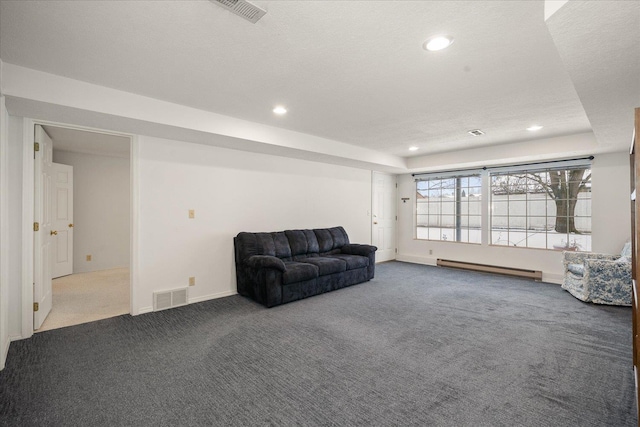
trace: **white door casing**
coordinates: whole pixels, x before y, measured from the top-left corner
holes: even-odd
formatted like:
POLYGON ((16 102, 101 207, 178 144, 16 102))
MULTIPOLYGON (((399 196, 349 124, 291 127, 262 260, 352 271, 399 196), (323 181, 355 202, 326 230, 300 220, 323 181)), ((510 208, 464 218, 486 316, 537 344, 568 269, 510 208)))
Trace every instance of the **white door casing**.
POLYGON ((382 262, 392 260, 396 258, 396 225, 397 221, 396 192, 396 176, 377 172, 372 172, 372 244, 378 247, 376 254, 376 262, 382 262))
POLYGON ((53 163, 53 175, 54 185, 52 201, 53 224, 52 229, 57 233, 53 237, 52 251, 53 267, 53 278, 69 275, 73 273, 73 236, 74 232, 73 223, 73 168, 72 166, 53 163))
POLYGON ((35 125, 35 141, 40 148, 35 152, 34 181, 34 222, 38 223, 39 230, 34 232, 34 262, 33 266, 34 282, 34 306, 33 329, 38 330, 51 310, 52 304, 52 261, 51 257, 52 227, 52 171, 53 167, 52 156, 52 141, 40 125, 35 125))
MULTIPOLYGON (((140 267, 139 254, 139 232, 140 228, 139 209, 139 187, 140 177, 139 170, 140 156, 139 141, 137 136, 131 134, 107 131, 102 129, 85 127, 58 122, 44 122, 48 125, 110 134, 125 137, 131 140, 130 156, 131 164, 130 172, 131 176, 130 188, 131 192, 130 235, 131 260, 130 285, 130 311, 132 315, 142 314, 138 301, 140 297, 136 291, 139 282, 138 273, 140 267)), ((35 242, 33 227, 22 227, 22 246, 21 255, 22 276, 20 302, 21 313, 20 317, 21 321, 20 337, 24 339, 31 337, 34 331, 34 319, 33 309, 35 285, 34 287, 35 242)), ((22 214, 26 222, 35 217, 35 187, 34 183, 35 175, 34 148, 35 136, 34 127, 36 120, 24 117, 23 121, 22 186, 22 214)))

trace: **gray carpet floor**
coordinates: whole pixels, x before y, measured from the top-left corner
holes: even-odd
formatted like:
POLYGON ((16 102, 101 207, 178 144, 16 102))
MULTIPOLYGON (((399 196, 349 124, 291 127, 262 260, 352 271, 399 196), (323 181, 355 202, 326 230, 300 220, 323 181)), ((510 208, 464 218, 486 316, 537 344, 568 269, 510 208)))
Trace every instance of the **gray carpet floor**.
POLYGON ((31 339, 11 343, 6 370, 0 372, 0 421, 1 425, 110 426, 214 425, 219 426, 360 425, 441 426, 636 426, 631 346, 631 308, 598 306, 577 301, 558 286, 502 276, 394 262, 378 265, 375 280, 268 310, 239 295, 136 317, 124 316, 36 334, 31 339))

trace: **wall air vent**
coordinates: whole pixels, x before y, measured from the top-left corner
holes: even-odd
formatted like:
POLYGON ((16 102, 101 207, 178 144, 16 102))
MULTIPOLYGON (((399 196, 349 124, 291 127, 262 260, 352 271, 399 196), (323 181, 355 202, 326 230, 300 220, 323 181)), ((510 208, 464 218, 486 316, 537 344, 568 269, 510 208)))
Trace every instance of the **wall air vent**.
POLYGON ((188 304, 188 288, 182 288, 180 289, 171 290, 167 291, 155 292, 153 294, 154 311, 157 311, 180 306, 188 304))
POLYGON ((479 129, 474 129, 476 130, 472 130, 468 131, 468 133, 474 136, 481 136, 485 134, 484 132, 479 129))
POLYGON ((209 0, 214 3, 219 5, 224 8, 239 16, 240 16, 253 23, 256 23, 260 18, 266 14, 267 12, 250 3, 245 0, 209 0))

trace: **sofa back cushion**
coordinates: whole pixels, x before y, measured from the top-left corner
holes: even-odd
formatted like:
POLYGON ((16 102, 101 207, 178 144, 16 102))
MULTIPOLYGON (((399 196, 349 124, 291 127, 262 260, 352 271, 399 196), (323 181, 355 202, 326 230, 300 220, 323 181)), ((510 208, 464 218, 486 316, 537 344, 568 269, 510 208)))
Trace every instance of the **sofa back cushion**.
POLYGON ((235 240, 237 252, 241 259, 242 260, 254 255, 266 255, 275 256, 275 245, 270 233, 254 233, 242 232, 237 235, 235 240))
POLYGON ((270 234, 274 237, 273 238, 275 247, 275 256, 281 259, 286 260, 291 260, 292 253, 290 247, 289 242, 284 232, 274 232, 270 234))
POLYGON ((319 251, 319 245, 315 233, 311 230, 288 230, 284 232, 288 239, 291 250, 291 253, 294 261, 305 257, 317 255, 319 251))
POLYGON ((240 232, 235 239, 237 262, 241 262, 254 255, 276 256, 286 262, 320 254, 335 253, 339 252, 341 247, 349 243, 348 235, 343 227, 334 227, 326 229, 306 230, 288 230, 283 232, 257 233, 240 232))
POLYGON ((317 229, 313 230, 316 236, 319 246, 319 252, 322 254, 327 253, 338 252, 341 247, 349 243, 349 239, 347 234, 343 227, 332 227, 334 228, 322 229, 317 229))
POLYGON ((254 255, 261 255, 274 256, 286 260, 291 260, 291 249, 287 238, 284 232, 262 233, 254 233, 240 232, 235 239, 236 248, 236 252, 239 258, 237 261, 243 262, 246 259, 254 255))

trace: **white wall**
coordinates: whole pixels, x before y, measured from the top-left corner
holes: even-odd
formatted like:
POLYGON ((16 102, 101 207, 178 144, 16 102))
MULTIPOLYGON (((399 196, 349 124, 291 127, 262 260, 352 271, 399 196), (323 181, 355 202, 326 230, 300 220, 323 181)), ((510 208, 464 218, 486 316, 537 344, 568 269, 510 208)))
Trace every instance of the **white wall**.
POLYGON ((22 284, 23 280, 22 239, 23 228, 29 225, 23 222, 22 200, 23 170, 22 166, 23 150, 23 119, 9 115, 9 135, 8 144, 9 170, 8 212, 9 232, 9 263, 8 273, 9 287, 8 291, 9 305, 9 337, 13 339, 22 337, 22 284))
POLYGON ((9 248, 8 233, 8 143, 8 114, 6 110, 5 98, 3 95, 3 82, 2 75, 3 63, 0 58, 0 247, 4 249, 0 253, 0 369, 4 368, 9 345, 8 330, 9 325, 8 314, 8 253, 4 248, 9 248))
POLYGON ((593 252, 610 253, 618 253, 626 241, 630 239, 631 234, 630 195, 630 161, 628 152, 597 155, 593 162, 592 175, 592 193, 593 197, 592 206, 592 248, 593 252))
POLYGON ((54 162, 73 166, 74 180, 74 235, 73 272, 78 273, 102 270, 119 267, 128 267, 130 258, 130 159, 124 158, 54 150, 54 162), (86 255, 92 255, 92 261, 86 261, 86 255))
POLYGON ((139 167, 140 221, 138 286, 135 290, 139 313, 152 310, 152 292, 188 286, 188 277, 196 276, 196 286, 189 289, 190 302, 236 293, 233 238, 239 231, 278 231, 287 229, 344 226, 352 242, 370 244, 371 174, 368 170, 319 163, 148 137, 139 137, 139 167), (195 219, 188 219, 188 209, 195 209, 195 219))
MULTIPOLYGON (((5 97, 0 95, 0 246, 2 249, 0 252, 0 369, 4 368, 9 345, 9 338, 8 329, 9 325, 8 302, 9 283, 8 276, 8 254, 9 242, 8 235, 9 231, 8 224, 8 192, 9 188, 8 181, 9 174, 8 151, 8 116, 5 104, 5 97)), ((0 83, 1 81, 1 68, 2 64, 0 62, 0 83)))
MULTIPOLYGON (((437 258, 449 259, 517 268, 539 270, 543 272, 543 281, 561 283, 563 272, 561 252, 536 249, 504 247, 447 242, 419 240, 414 239, 415 210, 415 183, 412 175, 400 175, 398 198, 409 197, 410 201, 398 205, 398 260, 435 265, 437 258)), ((629 166, 628 153, 598 154, 592 164, 592 251, 618 254, 626 240, 630 238, 629 166)))
POLYGON ((544 7, 544 17, 545 21, 548 19, 563 6, 569 1, 567 0, 545 0, 544 7))

